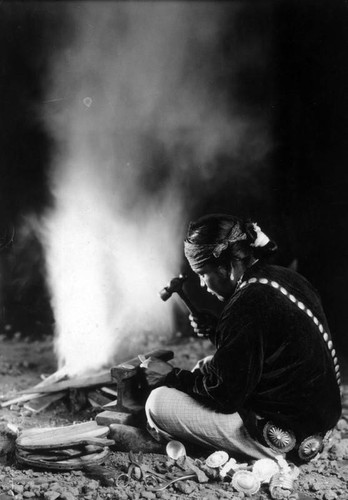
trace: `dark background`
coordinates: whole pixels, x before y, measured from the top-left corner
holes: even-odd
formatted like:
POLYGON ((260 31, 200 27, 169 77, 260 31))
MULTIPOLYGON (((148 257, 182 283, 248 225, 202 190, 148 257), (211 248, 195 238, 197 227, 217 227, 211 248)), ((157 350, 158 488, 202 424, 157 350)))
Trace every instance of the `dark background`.
MULTIPOLYGON (((232 32, 228 31, 228 18, 221 32, 221 58, 226 68, 221 76, 224 85, 229 84, 228 61, 232 56, 236 37, 241 40, 257 36, 262 44, 266 31, 271 43, 271 55, 267 73, 249 65, 238 76, 238 84, 233 86, 233 95, 244 107, 267 115, 272 128, 273 148, 262 160, 268 168, 237 178, 225 178, 218 192, 203 188, 203 184, 186 185, 187 194, 196 198, 188 217, 193 218, 204 213, 224 211, 253 216, 277 242, 280 248, 278 263, 289 266, 295 259, 299 271, 311 281, 320 292, 336 344, 342 356, 348 357, 348 305, 346 287, 348 275, 347 242, 348 212, 347 208, 348 112, 348 3, 342 0, 284 1, 271 2, 244 2, 248 7, 241 12, 232 32)), ((18 228, 27 213, 39 213, 49 205, 48 174, 52 143, 36 108, 44 97, 45 79, 51 51, 62 43, 61 24, 67 21, 57 2, 1 2, 0 7, 0 130, 0 222, 4 232, 8 228, 18 228)), ((31 335, 43 334, 49 331, 53 321, 43 277, 41 246, 34 236, 27 237, 17 231, 14 243, 2 249, 2 321, 4 329, 10 323, 12 333, 18 330, 31 335)), ((228 162, 229 158, 218 158, 221 164, 228 162)), ((226 2, 226 14, 231 2, 226 2)))

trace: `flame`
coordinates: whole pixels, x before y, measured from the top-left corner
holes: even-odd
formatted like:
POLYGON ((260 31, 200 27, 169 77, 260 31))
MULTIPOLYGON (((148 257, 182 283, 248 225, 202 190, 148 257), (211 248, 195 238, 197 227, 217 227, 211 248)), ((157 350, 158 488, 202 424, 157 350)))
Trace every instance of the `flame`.
POLYGON ((134 216, 122 217, 110 208, 108 201, 91 180, 79 185, 73 184, 73 192, 66 184, 52 212, 47 215, 45 225, 45 242, 48 279, 52 294, 52 303, 57 331, 56 350, 60 367, 64 367, 67 373, 72 375, 109 366, 118 352, 128 352, 144 340, 146 334, 165 337, 172 333, 173 326, 171 310, 159 299, 158 292, 180 267, 180 256, 175 245, 163 245, 174 238, 180 241, 178 223, 180 215, 174 205, 166 198, 166 218, 159 206, 150 206, 134 216), (172 208, 168 214, 168 205, 172 208))

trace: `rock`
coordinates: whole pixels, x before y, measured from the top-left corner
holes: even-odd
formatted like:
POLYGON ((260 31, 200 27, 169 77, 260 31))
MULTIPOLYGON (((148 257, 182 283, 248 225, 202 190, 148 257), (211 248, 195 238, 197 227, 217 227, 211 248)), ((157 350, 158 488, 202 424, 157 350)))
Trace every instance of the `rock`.
POLYGON ((92 481, 89 481, 87 488, 90 490, 97 490, 99 487, 99 481, 94 480, 90 480, 92 481))
POLYGON ((14 456, 16 436, 6 424, 1 424, 0 429, 0 464, 4 465, 9 463, 13 460, 14 456))
POLYGON ((50 489, 50 490, 54 490, 56 491, 60 489, 60 484, 57 482, 53 482, 52 484, 51 482, 50 489))
POLYGON ((77 497, 68 491, 64 491, 62 492, 61 493, 61 498, 65 500, 75 500, 76 498, 77 497))
POLYGON ((15 493, 23 493, 24 489, 24 486, 20 484, 15 484, 12 488, 15 493))
POLYGON ((44 499, 47 500, 55 500, 60 497, 60 493, 56 491, 50 490, 49 490, 44 493, 44 499))
POLYGON ((337 499, 337 494, 335 492, 331 491, 327 492, 323 495, 324 500, 333 500, 337 499))
POLYGON ((154 440, 149 433, 141 429, 132 426, 120 424, 110 424, 110 432, 107 438, 114 440, 115 444, 112 448, 118 451, 132 451, 137 452, 142 451, 148 453, 165 453, 165 445, 154 440))
POLYGON ((23 410, 21 413, 21 415, 26 417, 30 417, 32 416, 32 412, 29 410, 23 410))
POLYGON ((173 485, 176 490, 188 495, 196 489, 196 484, 191 481, 179 481, 173 485))
POLYGON ((343 430, 347 430, 348 428, 348 422, 343 418, 341 419, 340 419, 336 426, 338 430, 342 431, 343 430))
POLYGON ((319 484, 313 482, 313 483, 310 484, 309 487, 310 490, 315 492, 320 491, 321 487, 319 484))
POLYGON ((149 500, 152 500, 156 498, 156 494, 152 492, 148 491, 143 491, 141 494, 142 497, 149 500))
POLYGON ((335 460, 339 459, 348 458, 348 439, 342 439, 341 441, 334 444, 329 450, 330 458, 335 460))

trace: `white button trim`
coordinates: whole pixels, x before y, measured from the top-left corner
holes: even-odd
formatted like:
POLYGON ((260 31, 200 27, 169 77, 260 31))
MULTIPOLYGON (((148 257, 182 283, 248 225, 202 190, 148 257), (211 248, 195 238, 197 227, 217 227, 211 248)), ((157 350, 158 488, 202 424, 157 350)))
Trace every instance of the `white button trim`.
POLYGON ((285 288, 281 286, 275 281, 270 281, 265 278, 259 278, 253 277, 246 282, 242 282, 239 287, 240 288, 244 287, 247 283, 252 284, 254 283, 267 284, 271 285, 274 289, 279 289, 281 293, 289 298, 291 302, 295 303, 299 309, 304 311, 313 321, 318 328, 321 334, 323 334, 323 338, 331 352, 331 353, 335 367, 336 374, 338 385, 340 385, 341 380, 339 370, 338 360, 336 356, 336 352, 333 348, 333 342, 329 338, 328 333, 324 331, 323 325, 319 322, 318 318, 314 316, 311 310, 305 307, 305 306, 302 302, 297 300, 295 296, 289 293, 285 288))

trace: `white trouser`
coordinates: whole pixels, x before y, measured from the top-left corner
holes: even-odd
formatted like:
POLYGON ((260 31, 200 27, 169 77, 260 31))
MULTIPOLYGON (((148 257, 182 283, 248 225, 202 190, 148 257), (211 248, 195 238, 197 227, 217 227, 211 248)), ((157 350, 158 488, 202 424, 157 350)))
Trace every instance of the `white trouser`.
POLYGON ((238 413, 228 414, 219 413, 204 406, 187 394, 176 389, 163 386, 152 391, 146 403, 145 408, 149 427, 167 440, 177 439, 196 444, 212 450, 224 450, 232 455, 243 455, 255 459, 268 457, 273 458, 278 454, 269 448, 265 447, 250 437, 238 413))

